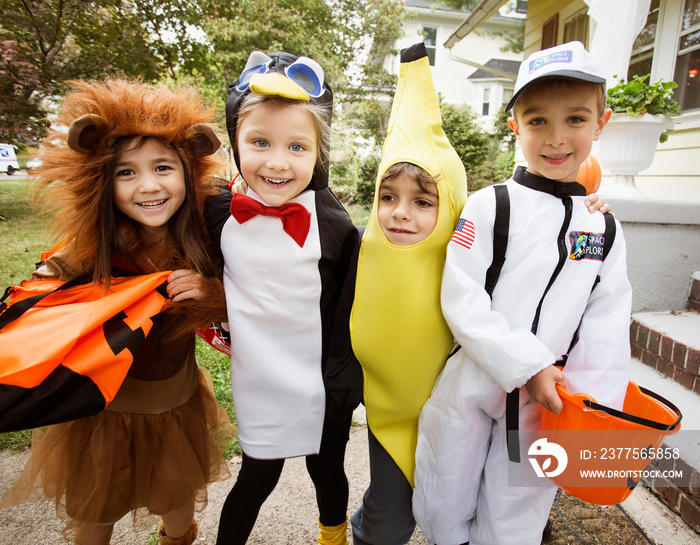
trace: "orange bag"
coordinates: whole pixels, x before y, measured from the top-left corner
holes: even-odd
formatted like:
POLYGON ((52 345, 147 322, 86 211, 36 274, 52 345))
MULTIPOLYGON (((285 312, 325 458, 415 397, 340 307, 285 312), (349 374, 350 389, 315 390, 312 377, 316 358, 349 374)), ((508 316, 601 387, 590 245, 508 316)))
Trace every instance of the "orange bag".
POLYGON ((153 326, 152 318, 163 309, 168 300, 164 287, 170 271, 147 275, 113 278, 107 294, 102 286, 93 284, 84 278, 65 283, 53 278, 27 280, 7 290, 3 300, 9 296, 9 302, 0 311, 0 432, 25 429, 72 420, 98 413, 114 398, 144 340, 153 326))
POLYGON ((680 431, 682 415, 680 410, 672 403, 661 396, 630 381, 627 389, 622 412, 599 404, 590 396, 582 393, 573 394, 557 384, 557 390, 563 402, 563 411, 557 414, 543 409, 540 424, 541 434, 549 441, 560 445, 570 455, 565 470, 560 475, 548 477, 552 482, 571 495, 590 503, 602 505, 614 505, 625 500, 639 482, 644 471, 654 458, 664 439, 680 431), (586 472, 597 477, 586 477, 586 472))

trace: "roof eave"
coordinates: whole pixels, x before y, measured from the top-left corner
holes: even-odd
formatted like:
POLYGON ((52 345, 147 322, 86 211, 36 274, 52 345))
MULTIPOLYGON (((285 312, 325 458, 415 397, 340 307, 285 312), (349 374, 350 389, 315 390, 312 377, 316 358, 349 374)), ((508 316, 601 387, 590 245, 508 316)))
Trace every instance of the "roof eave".
POLYGON ((483 0, 462 23, 448 39, 444 43, 444 47, 450 49, 463 38, 485 22, 499 10, 503 6, 510 0, 483 0))

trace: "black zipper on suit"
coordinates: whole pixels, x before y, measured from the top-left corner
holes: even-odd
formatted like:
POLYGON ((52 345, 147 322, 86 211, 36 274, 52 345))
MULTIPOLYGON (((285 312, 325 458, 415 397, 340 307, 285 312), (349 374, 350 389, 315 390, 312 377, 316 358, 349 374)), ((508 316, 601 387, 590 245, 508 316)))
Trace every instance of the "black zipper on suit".
POLYGON ((554 270, 547 286, 538 305, 531 328, 533 334, 537 333, 541 311, 545 297, 563 268, 568 256, 568 252, 566 244, 566 235, 568 231, 572 217, 573 205, 571 197, 567 196, 561 198, 565 209, 565 213, 563 223, 557 238, 557 244, 559 256, 558 263, 554 270))

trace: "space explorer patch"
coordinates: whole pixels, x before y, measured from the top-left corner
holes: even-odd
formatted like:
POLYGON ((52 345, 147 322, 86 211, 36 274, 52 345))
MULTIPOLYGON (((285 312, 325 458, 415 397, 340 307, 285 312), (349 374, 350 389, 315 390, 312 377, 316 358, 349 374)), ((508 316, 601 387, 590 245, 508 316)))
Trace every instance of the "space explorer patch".
POLYGON ((603 233, 569 232, 570 249, 569 256, 572 260, 577 260, 589 259, 603 261, 603 256, 604 242, 605 238, 603 233))
POLYGON ((530 62, 529 67, 529 72, 530 74, 543 67, 553 63, 558 63, 571 64, 573 61, 573 50, 562 50, 564 51, 559 51, 539 57, 530 62))

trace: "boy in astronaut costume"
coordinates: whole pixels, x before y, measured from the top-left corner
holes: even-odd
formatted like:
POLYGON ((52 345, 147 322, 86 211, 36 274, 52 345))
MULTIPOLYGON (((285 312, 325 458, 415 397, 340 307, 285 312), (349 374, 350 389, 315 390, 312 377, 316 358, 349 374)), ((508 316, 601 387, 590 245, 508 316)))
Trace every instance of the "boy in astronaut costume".
POLYGON ((561 411, 563 405, 556 391, 556 383, 573 392, 585 392, 604 404, 621 409, 629 378, 631 287, 626 275, 626 248, 618 220, 614 242, 603 260, 605 221, 603 213, 590 214, 585 205, 585 188, 575 181, 578 170, 609 119, 610 110, 605 108, 605 77, 580 42, 572 42, 532 54, 520 67, 514 95, 506 109, 514 111, 509 123, 519 139, 526 161, 506 183, 510 201, 509 232, 504 263, 490 299, 483 285, 494 256, 495 187, 486 188, 469 197, 447 251, 441 297, 444 316, 461 348, 449 359, 420 417, 413 502, 415 518, 432 544, 455 545, 539 544, 557 488, 509 486, 509 475, 532 471, 525 458, 529 444, 520 444, 522 463, 509 462, 505 416, 506 394, 519 388, 519 429, 536 430, 543 410, 561 411), (553 364, 566 360, 563 370, 553 364))

